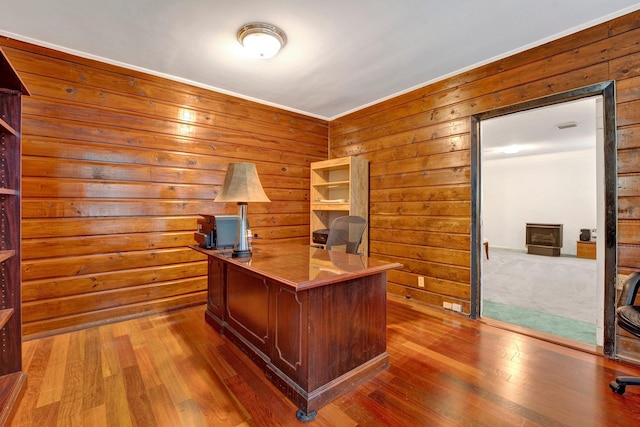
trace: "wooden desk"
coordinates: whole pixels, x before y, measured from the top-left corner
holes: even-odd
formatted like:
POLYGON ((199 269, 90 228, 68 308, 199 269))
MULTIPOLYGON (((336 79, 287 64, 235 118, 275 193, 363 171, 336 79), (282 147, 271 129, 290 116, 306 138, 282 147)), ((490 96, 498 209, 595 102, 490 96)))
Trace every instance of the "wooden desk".
POLYGON ((233 258, 217 251, 194 247, 192 248, 209 256, 208 301, 205 317, 206 321, 242 349, 265 373, 269 380, 300 408, 296 416, 306 422, 315 418, 317 409, 354 387, 374 374, 388 367, 388 355, 386 351, 386 270, 402 267, 397 263, 388 263, 361 256, 323 250, 303 245, 266 245, 254 246, 252 258, 233 258))

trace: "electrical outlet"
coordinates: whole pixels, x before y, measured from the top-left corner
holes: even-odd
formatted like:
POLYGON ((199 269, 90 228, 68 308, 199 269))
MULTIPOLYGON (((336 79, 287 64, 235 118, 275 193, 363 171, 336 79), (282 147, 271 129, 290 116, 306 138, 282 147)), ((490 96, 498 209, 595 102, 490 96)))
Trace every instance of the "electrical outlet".
POLYGON ((425 287, 424 278, 423 276, 418 276, 418 287, 423 288, 425 287))
POLYGON ((444 301, 443 304, 443 308, 450 310, 452 309, 452 303, 444 301))
POLYGON ((451 309, 454 311, 458 312, 462 312, 462 308, 461 304, 453 303, 451 305, 451 309))

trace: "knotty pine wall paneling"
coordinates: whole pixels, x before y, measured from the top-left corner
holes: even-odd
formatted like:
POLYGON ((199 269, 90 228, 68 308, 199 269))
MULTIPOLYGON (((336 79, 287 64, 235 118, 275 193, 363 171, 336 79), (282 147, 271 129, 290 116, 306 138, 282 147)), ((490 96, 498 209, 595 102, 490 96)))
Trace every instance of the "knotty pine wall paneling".
POLYGON ((34 337, 151 312, 205 302, 207 265, 203 256, 187 247, 192 244, 198 213, 237 214, 237 205, 212 203, 221 185, 229 162, 254 161, 271 203, 252 203, 248 214, 252 232, 265 241, 307 242, 309 233, 309 163, 328 158, 328 122, 183 84, 5 38, 0 43, 33 95, 23 105, 23 315, 24 335, 34 337))
POLYGON ((618 179, 618 274, 626 274, 640 268, 640 45, 640 11, 614 20, 432 84, 334 120, 330 122, 330 158, 352 155, 364 155, 370 163, 370 256, 400 262, 405 268, 389 272, 389 291, 440 307, 443 302, 460 303, 467 314, 470 309, 470 221, 471 215, 470 164, 470 117, 475 114, 605 81, 615 80, 617 93, 618 179), (425 288, 417 287, 418 275, 425 276, 425 288))

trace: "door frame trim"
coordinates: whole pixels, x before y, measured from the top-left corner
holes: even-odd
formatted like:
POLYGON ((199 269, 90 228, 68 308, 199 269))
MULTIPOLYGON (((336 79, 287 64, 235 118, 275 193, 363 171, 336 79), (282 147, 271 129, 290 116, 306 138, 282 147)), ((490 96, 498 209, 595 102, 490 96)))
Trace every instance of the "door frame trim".
POLYGON ((477 319, 480 315, 481 293, 481 260, 482 250, 480 214, 481 206, 481 152, 480 129, 481 121, 509 114, 599 95, 603 97, 604 171, 605 186, 604 197, 605 231, 599 234, 598 242, 604 242, 604 320, 603 353, 608 356, 613 356, 615 351, 615 299, 617 276, 617 162, 615 81, 608 81, 577 89, 495 109, 477 114, 471 116, 470 136, 471 166, 471 267, 470 318, 477 319))

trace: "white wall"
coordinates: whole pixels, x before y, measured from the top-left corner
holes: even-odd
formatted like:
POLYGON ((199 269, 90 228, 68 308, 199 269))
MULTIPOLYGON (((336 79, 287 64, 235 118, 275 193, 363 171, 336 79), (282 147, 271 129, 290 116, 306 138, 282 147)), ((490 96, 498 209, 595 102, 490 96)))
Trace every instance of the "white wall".
POLYGON ((587 228, 591 229, 596 228, 596 209, 597 205, 596 192, 596 153, 595 149, 493 160, 485 160, 482 164, 482 210, 483 238, 488 239, 490 247, 526 250, 525 241, 525 223, 546 223, 563 224, 563 244, 561 254, 576 255, 576 242, 579 238, 580 229, 587 228))

